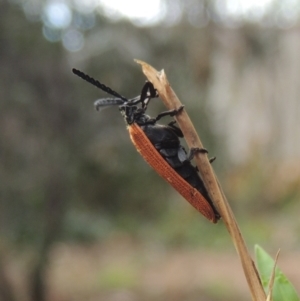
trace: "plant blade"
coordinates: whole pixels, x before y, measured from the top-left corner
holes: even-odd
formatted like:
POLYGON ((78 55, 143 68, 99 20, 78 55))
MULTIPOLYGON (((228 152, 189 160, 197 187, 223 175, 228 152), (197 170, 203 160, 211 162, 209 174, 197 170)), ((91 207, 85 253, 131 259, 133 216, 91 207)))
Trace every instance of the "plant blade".
MULTIPOLYGON (((291 283, 278 267, 276 267, 275 272, 274 282, 272 296, 273 301, 300 301, 300 299, 295 289, 291 283)), ((275 263, 271 256, 262 248, 256 244, 255 249, 255 254, 256 258, 257 266, 263 286, 267 294, 269 287, 269 283, 275 263)))

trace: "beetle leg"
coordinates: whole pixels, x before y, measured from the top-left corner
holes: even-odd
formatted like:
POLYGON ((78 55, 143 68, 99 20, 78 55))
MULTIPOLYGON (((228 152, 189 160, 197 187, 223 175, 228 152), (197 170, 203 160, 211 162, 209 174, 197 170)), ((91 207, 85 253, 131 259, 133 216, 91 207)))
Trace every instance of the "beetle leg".
MULTIPOLYGON (((209 159, 210 164, 211 163, 216 160, 216 157, 213 157, 209 159)), ((197 166, 195 166, 196 171, 199 172, 199 170, 197 166)))
POLYGON ((165 116, 169 116, 172 117, 176 115, 182 111, 184 107, 183 105, 181 106, 177 109, 170 110, 162 112, 160 114, 159 113, 155 119, 155 121, 157 121, 163 117, 165 116))
POLYGON ((193 159, 196 153, 208 153, 208 151, 204 148, 191 148, 187 157, 187 160, 190 161, 193 159))
POLYGON ((178 149, 178 153, 177 154, 180 161, 181 162, 187 161, 191 161, 194 157, 195 153, 201 152, 202 153, 208 153, 208 151, 206 149, 202 148, 191 148, 188 154, 186 152, 184 148, 185 147, 180 146, 178 149))
MULTIPOLYGON (((192 160, 195 154, 195 153, 199 152, 204 153, 208 153, 208 151, 204 148, 191 148, 188 156, 189 160, 192 160)), ((209 159, 210 164, 211 163, 215 161, 216 159, 216 157, 213 157, 209 159)))
POLYGON ((152 118, 145 122, 145 123, 139 125, 155 124, 159 119, 160 119, 165 116, 170 116, 172 117, 176 115, 183 110, 184 106, 183 105, 181 106, 177 109, 170 110, 162 112, 159 114, 158 114, 156 118, 152 118))
POLYGON ((178 123, 174 120, 168 123, 168 125, 172 127, 175 126, 176 128, 175 124, 178 123))
POLYGON ((143 87, 141 92, 140 99, 141 104, 142 102, 142 107, 145 111, 146 109, 148 104, 152 97, 153 98, 158 97, 158 93, 156 89, 154 87, 152 83, 148 81, 147 80, 143 87))
POLYGON ((142 89, 141 94, 131 99, 127 102, 126 103, 128 106, 132 106, 138 104, 138 103, 142 103, 142 107, 145 112, 148 104, 151 99, 151 98, 155 98, 159 96, 157 91, 154 87, 152 83, 148 81, 146 81, 142 89))
POLYGON ((209 159, 210 164, 211 163, 216 160, 216 157, 213 157, 209 159))

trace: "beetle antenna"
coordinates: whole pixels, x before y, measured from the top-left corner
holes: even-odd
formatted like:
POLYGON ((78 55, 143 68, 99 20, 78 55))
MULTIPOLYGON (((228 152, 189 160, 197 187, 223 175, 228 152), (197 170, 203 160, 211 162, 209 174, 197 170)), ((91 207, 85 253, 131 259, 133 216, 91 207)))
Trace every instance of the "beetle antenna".
POLYGON ((110 88, 91 77, 81 71, 74 68, 72 70, 74 74, 80 77, 86 81, 99 88, 105 92, 122 100, 122 103, 129 101, 124 97, 119 94, 110 88))
POLYGON ((104 107, 116 105, 120 105, 124 104, 124 101, 122 99, 118 98, 103 98, 96 100, 94 103, 94 105, 97 111, 104 107))

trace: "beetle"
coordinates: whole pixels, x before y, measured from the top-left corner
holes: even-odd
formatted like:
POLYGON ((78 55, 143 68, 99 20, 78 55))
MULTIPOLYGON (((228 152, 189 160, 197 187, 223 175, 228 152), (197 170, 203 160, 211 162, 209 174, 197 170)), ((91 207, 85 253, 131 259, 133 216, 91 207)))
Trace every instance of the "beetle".
POLYGON ((190 150, 189 155, 181 144, 179 138, 183 137, 182 131, 175 125, 175 121, 171 122, 167 125, 158 124, 157 121, 165 116, 174 116, 183 110, 183 106, 176 110, 171 110, 163 112, 152 118, 146 114, 147 107, 151 99, 159 96, 156 90, 151 82, 147 81, 142 89, 141 94, 131 99, 126 98, 100 82, 80 71, 76 69, 72 69, 73 73, 109 94, 115 98, 103 98, 96 101, 94 105, 97 110, 102 107, 119 105, 119 109, 125 120, 131 140, 137 150, 148 164, 174 188, 195 208, 214 224, 220 219, 220 215, 211 200, 196 167, 191 164, 191 160, 196 152, 200 152, 207 153, 207 150, 195 148, 190 150))

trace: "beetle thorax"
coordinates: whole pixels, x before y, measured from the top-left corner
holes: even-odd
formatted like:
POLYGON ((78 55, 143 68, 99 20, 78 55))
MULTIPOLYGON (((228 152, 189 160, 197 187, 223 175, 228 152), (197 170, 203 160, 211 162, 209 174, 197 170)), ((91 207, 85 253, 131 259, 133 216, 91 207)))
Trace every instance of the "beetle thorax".
POLYGON ((144 124, 151 119, 150 116, 149 116, 145 114, 145 110, 136 106, 133 106, 126 104, 119 106, 120 111, 126 122, 129 125, 136 123, 140 125, 142 125, 144 124))

